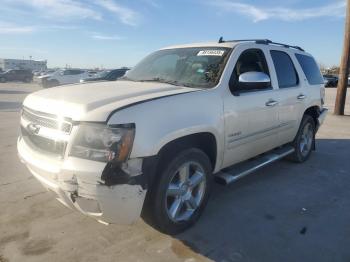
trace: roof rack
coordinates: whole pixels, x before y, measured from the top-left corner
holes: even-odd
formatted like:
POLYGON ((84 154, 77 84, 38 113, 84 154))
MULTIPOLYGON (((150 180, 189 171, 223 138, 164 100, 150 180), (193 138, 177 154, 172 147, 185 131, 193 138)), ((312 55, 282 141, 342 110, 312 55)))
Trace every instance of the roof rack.
POLYGON ((221 36, 218 42, 218 43, 233 42, 254 42, 258 44, 263 44, 267 45, 270 44, 275 45, 282 46, 286 48, 291 48, 296 49, 301 51, 305 51, 305 50, 298 46, 293 46, 281 43, 274 42, 268 39, 251 39, 233 40, 223 40, 223 36, 222 38, 221 36))

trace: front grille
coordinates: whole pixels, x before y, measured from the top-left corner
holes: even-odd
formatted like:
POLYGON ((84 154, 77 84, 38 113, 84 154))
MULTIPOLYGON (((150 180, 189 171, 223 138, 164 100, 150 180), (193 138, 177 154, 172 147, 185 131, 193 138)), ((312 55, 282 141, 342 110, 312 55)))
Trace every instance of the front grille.
POLYGON ((68 134, 70 133, 72 128, 72 124, 70 120, 67 120, 67 118, 62 119, 58 119, 57 116, 49 114, 34 111, 24 107, 22 111, 22 118, 26 120, 33 124, 52 129, 63 131, 63 132, 68 134))
POLYGON ((55 155, 63 157, 64 155, 65 150, 66 146, 66 142, 62 141, 54 141, 54 140, 39 136, 32 134, 26 130, 22 125, 21 127, 21 135, 24 140, 35 149, 39 149, 39 151, 43 151, 43 154, 47 152, 55 155))
POLYGON ((63 157, 66 149, 67 142, 63 141, 57 141, 53 138, 44 137, 30 129, 30 126, 38 126, 38 131, 42 127, 54 130, 58 130, 67 135, 71 132, 73 125, 71 120, 67 118, 59 118, 54 115, 36 111, 24 107, 22 111, 22 119, 28 122, 27 126, 21 126, 21 135, 28 145, 35 150, 40 151, 45 154, 46 153, 55 154, 53 155, 63 157))

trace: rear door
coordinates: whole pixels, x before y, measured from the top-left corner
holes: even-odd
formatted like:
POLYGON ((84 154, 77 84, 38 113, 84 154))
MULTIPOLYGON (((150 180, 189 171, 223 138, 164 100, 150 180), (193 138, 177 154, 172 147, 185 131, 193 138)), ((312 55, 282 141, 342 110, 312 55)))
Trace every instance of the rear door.
POLYGON ((84 77, 84 75, 85 71, 77 69, 67 69, 69 70, 65 70, 61 80, 60 79, 60 83, 65 84, 76 83, 80 81, 80 79, 84 77))
POLYGON ((23 81, 25 79, 26 75, 26 71, 24 70, 17 70, 16 73, 16 80, 23 81))
POLYGON ((12 81, 16 80, 16 70, 9 70, 11 71, 7 72, 6 77, 8 81, 12 81))
POLYGON ((270 48, 269 54, 273 63, 274 71, 272 75, 278 84, 277 99, 279 102, 277 109, 278 109, 279 135, 278 139, 280 144, 284 144, 292 141, 297 133, 299 127, 300 117, 302 116, 305 109, 307 96, 304 84, 303 85, 304 79, 298 73, 296 68, 297 64, 294 54, 284 49, 270 48))
POLYGON ((271 67, 270 62, 266 61, 266 52, 263 47, 246 49, 238 45, 235 49, 234 66, 230 81, 230 90, 224 97, 225 149, 223 167, 226 167, 236 163, 250 158, 278 146, 278 129, 277 106, 278 103, 276 91, 272 85, 263 89, 255 90, 236 90, 235 83, 242 73, 251 72, 262 72, 270 75, 269 67, 271 67))

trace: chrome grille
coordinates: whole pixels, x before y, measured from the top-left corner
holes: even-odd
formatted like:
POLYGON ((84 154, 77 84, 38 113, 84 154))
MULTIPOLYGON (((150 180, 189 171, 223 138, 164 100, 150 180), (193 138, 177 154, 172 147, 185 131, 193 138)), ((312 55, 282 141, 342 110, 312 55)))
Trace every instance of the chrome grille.
POLYGON ((63 157, 64 155, 67 143, 66 141, 57 140, 54 138, 45 137, 41 135, 39 130, 43 127, 54 130, 58 130, 67 135, 71 132, 73 125, 71 119, 65 118, 59 119, 56 115, 40 112, 24 107, 21 114, 22 119, 28 122, 27 126, 21 125, 21 135, 22 137, 30 147, 43 153, 48 153, 52 154, 56 156, 63 157), (38 132, 29 128, 32 126, 38 126, 38 132))
POLYGON ((34 124, 40 125, 40 126, 52 129, 60 130, 64 132, 69 134, 71 131, 72 127, 72 123, 68 120, 66 118, 62 120, 57 120, 57 116, 40 112, 34 111, 24 107, 22 111, 22 118, 34 124))
POLYGON ((25 140, 28 145, 35 149, 44 153, 50 153, 57 156, 63 157, 65 152, 66 146, 66 142, 62 141, 54 141, 54 140, 39 136, 34 135, 29 132, 22 126, 21 127, 21 137, 25 140))

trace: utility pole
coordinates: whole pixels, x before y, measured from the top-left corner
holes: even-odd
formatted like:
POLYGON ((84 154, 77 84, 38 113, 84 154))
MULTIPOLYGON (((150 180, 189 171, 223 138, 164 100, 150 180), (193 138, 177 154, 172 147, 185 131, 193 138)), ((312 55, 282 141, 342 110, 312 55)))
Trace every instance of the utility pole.
POLYGON ((337 88, 337 94, 334 112, 335 115, 344 115, 345 104, 346 100, 346 96, 348 81, 349 72, 350 64, 350 0, 347 0, 346 15, 345 31, 344 40, 343 52, 341 62, 339 76, 339 80, 337 88))

